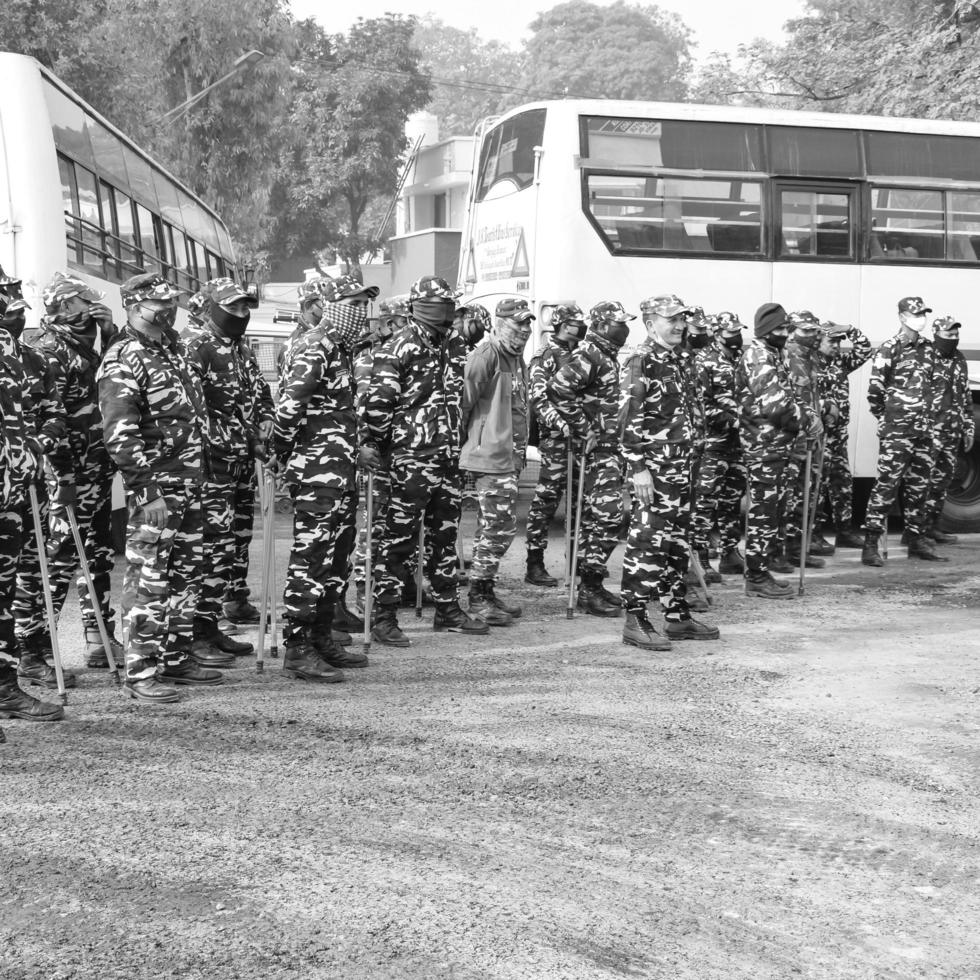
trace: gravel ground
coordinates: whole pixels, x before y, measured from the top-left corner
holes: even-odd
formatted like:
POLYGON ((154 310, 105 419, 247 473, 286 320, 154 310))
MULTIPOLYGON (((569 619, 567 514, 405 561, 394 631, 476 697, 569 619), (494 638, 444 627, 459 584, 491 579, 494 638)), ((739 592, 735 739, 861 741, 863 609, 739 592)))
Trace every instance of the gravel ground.
MULTIPOLYGON (((721 642, 677 644, 669 654, 647 654, 619 643, 620 621, 564 617, 561 592, 523 585, 522 547, 509 556, 502 584, 527 602, 518 626, 469 640, 431 632, 431 613, 400 616, 414 643, 404 651, 373 647, 369 669, 349 672, 346 684, 314 688, 284 679, 275 666, 259 677, 247 659, 222 688, 191 691, 175 706, 136 705, 109 686, 105 673, 82 669, 63 724, 4 723, 9 742, 1 747, 0 978, 47 978, 502 978, 713 980, 717 978, 980 978, 980 858, 976 801, 980 778, 977 598, 980 593, 980 535, 944 549, 950 564, 909 563, 894 534, 887 570, 865 570, 851 551, 810 576, 806 596, 793 602, 746 600, 735 582, 711 589, 721 642)), ((79 669, 83 659, 77 610, 71 603, 60 626, 67 663, 79 669)), ((287 555, 288 518, 279 518, 280 583, 287 555)), ((558 537, 548 553, 553 572, 562 561, 558 537)))

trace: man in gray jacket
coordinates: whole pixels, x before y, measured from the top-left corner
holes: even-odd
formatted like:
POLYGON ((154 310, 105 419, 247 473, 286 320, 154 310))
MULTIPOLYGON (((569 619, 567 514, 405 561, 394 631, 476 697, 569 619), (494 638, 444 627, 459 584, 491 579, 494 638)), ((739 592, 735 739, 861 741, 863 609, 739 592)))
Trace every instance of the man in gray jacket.
POLYGON ((474 473, 478 500, 478 524, 470 573, 469 612, 493 626, 508 626, 523 613, 520 605, 506 603, 495 594, 494 585, 500 562, 516 534, 516 511, 519 473, 523 467, 528 435, 527 402, 527 370, 521 355, 531 335, 531 320, 535 319, 525 300, 506 298, 497 304, 494 328, 487 343, 475 348, 468 356, 464 371, 463 422, 466 440, 461 453, 460 468, 474 473))

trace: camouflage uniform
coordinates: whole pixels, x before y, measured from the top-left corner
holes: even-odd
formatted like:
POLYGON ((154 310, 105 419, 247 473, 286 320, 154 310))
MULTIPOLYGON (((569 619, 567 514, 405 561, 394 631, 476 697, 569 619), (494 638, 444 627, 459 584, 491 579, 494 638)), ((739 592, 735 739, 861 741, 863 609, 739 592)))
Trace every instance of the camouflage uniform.
MULTIPOLYGON (((547 390, 548 382, 573 354, 567 345, 550 338, 542 349, 532 358, 529 368, 529 403, 538 421, 540 465, 538 480, 528 511, 526 523, 526 545, 529 550, 543 550, 547 548, 550 526, 567 483, 567 455, 568 441, 561 431, 562 417, 552 403, 547 390)), ((577 468, 573 476, 577 481, 577 468)))
POLYGON ((935 421, 932 432, 933 452, 932 473, 922 526, 925 533, 933 529, 941 516, 949 487, 955 472, 957 460, 965 444, 970 444, 974 436, 973 404, 966 359, 958 349, 948 356, 937 349, 934 363, 933 414, 935 421))
POLYGON ((121 606, 127 628, 126 673, 128 683, 155 677, 159 667, 175 667, 185 662, 193 642, 193 620, 200 584, 202 560, 201 478, 207 474, 206 443, 209 439, 203 394, 197 377, 180 352, 176 334, 168 329, 159 343, 128 325, 105 356, 99 375, 99 395, 106 449, 124 477, 129 507, 126 552, 127 563, 121 606), (142 507, 161 497, 169 511, 165 528, 160 529, 142 521, 142 507))
POLYGON ((466 356, 466 344, 458 334, 450 333, 440 340, 413 319, 375 351, 370 385, 364 402, 364 445, 376 448, 383 459, 389 458, 391 495, 384 523, 383 537, 375 561, 374 594, 378 604, 397 607, 416 547, 420 521, 425 521, 427 548, 427 575, 437 602, 458 602, 458 579, 456 541, 460 515, 462 484, 459 469, 463 364, 466 356))
POLYGON ((566 420, 574 437, 582 443, 590 434, 597 436, 596 449, 587 459, 579 549, 578 570, 585 575, 593 574, 601 578, 607 574, 606 564, 616 545, 623 518, 622 489, 622 463, 619 451, 619 432, 620 372, 617 358, 618 346, 591 330, 585 340, 551 379, 547 387, 548 396, 557 412, 566 420))
POLYGON ((746 549, 746 569, 754 573, 768 572, 770 557, 776 546, 787 499, 787 469, 789 460, 800 441, 800 431, 813 421, 797 398, 783 353, 760 340, 754 340, 745 350, 735 372, 735 389, 739 404, 740 437, 749 478, 750 503, 746 549))
POLYGON ((705 446, 697 472, 692 530, 693 545, 700 554, 708 551, 710 534, 716 528, 720 537, 720 550, 723 554, 734 550, 741 538, 740 506, 746 483, 746 474, 738 431, 738 406, 735 393, 735 368, 738 361, 738 351, 724 344, 718 335, 710 345, 696 354, 696 377, 705 421, 705 446))
POLYGON ((851 528, 853 521, 852 505, 853 497, 853 482, 850 468, 848 447, 850 412, 850 375, 870 359, 872 348, 869 340, 859 329, 850 327, 843 333, 852 343, 851 349, 842 351, 824 365, 819 382, 823 399, 837 405, 839 413, 835 423, 827 427, 824 448, 824 458, 822 502, 838 531, 851 528))
POLYGON ((628 614, 644 614, 647 603, 660 597, 668 621, 690 620, 685 579, 690 560, 686 540, 690 526, 692 449, 698 425, 694 381, 689 372, 688 359, 682 352, 647 340, 627 359, 622 378, 624 397, 621 409, 622 452, 631 474, 647 469, 653 478, 653 500, 648 506, 634 496, 629 534, 623 564, 621 599, 628 614))
MULTIPOLYGON (((182 337, 181 352, 200 382, 209 418, 209 472, 202 487, 203 563, 200 571, 201 583, 195 616, 204 632, 213 634, 222 613, 222 603, 232 583, 248 570, 247 545, 250 535, 245 539, 245 568, 239 571, 236 566, 242 555, 241 540, 235 533, 235 516, 252 511, 254 504, 254 453, 258 437, 258 422, 272 419, 271 398, 263 381, 259 386, 249 364, 253 359, 244 339, 227 336, 209 315, 201 325, 190 328, 182 337)), ((203 291, 210 304, 233 303, 249 296, 230 279, 218 279, 206 284, 203 291)))
POLYGON ((865 526, 867 534, 880 534, 897 497, 899 486, 903 485, 906 529, 911 538, 921 536, 927 528, 928 501, 934 455, 933 438, 936 399, 934 389, 942 381, 936 377, 936 353, 932 344, 918 334, 909 338, 904 330, 880 346, 874 357, 868 396, 870 410, 878 422, 879 450, 876 479, 867 510, 865 526))

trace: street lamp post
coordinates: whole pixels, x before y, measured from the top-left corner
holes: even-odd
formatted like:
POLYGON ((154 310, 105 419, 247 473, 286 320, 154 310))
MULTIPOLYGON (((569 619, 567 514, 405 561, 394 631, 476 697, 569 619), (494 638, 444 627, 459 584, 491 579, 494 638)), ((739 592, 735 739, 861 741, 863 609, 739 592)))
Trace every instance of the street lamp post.
POLYGON ((170 110, 161 117, 160 122, 169 125, 181 118, 202 101, 211 91, 225 83, 234 76, 265 57, 263 52, 253 49, 238 58, 228 72, 206 87, 170 110))

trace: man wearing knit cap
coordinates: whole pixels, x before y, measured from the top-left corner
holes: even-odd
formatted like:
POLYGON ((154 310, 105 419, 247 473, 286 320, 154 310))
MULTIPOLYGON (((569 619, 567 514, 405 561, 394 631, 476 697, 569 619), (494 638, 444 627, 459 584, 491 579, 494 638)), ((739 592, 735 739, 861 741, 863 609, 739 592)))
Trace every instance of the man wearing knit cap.
POLYGON ((801 431, 815 432, 819 421, 808 408, 800 403, 794 391, 783 353, 791 328, 784 308, 778 303, 766 303, 757 310, 754 323, 755 339, 745 351, 736 370, 736 389, 739 399, 740 434, 749 478, 749 508, 747 526, 746 559, 747 594, 764 598, 791 599, 795 593, 787 583, 773 579, 770 570, 770 553, 776 544, 786 495, 786 469, 788 460, 801 431))

